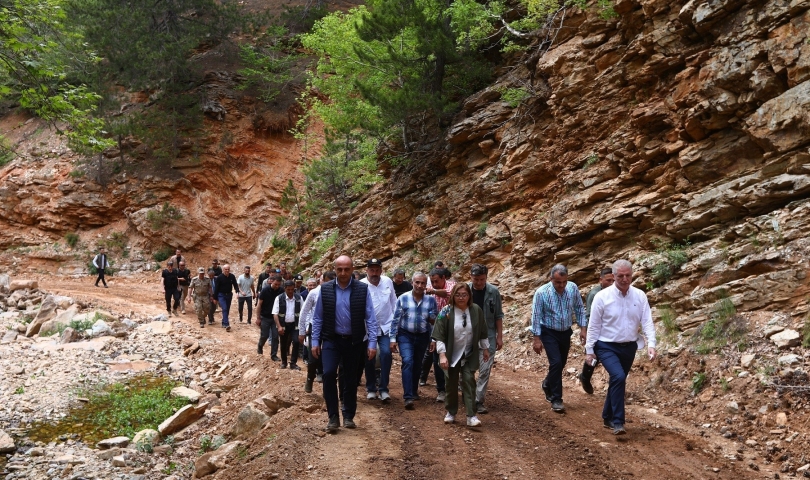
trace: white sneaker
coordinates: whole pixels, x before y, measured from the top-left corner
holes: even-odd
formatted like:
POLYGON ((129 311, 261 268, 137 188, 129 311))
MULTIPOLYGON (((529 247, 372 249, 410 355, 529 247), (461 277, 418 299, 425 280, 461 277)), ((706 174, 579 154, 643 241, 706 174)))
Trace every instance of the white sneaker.
POLYGON ((367 400, 375 400, 377 399, 377 395, 376 392, 368 392, 367 395, 367 400))
POLYGON ((446 392, 438 392, 436 399, 436 402, 445 402, 446 398, 446 392))
POLYGON ((478 418, 477 416, 473 416, 471 417, 467 417, 467 426, 470 427, 478 427, 482 425, 482 423, 478 418))
POLYGON ((381 393, 380 394, 380 398, 382 402, 383 403, 387 404, 390 403, 391 399, 390 394, 389 396, 388 392, 383 392, 381 393))
POLYGON ((444 419, 444 423, 449 424, 450 424, 454 423, 455 419, 454 415, 453 415, 448 412, 445 416, 444 419))

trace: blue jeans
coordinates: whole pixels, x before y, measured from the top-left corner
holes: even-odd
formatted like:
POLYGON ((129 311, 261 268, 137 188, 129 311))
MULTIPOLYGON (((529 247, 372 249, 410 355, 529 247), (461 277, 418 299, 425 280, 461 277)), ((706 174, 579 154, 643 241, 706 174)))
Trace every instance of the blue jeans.
POLYGON ((377 337, 378 350, 381 368, 378 388, 376 380, 376 358, 371 360, 366 360, 365 366, 366 388, 368 392, 378 392, 380 393, 389 391, 388 387, 392 362, 392 356, 390 348, 390 339, 389 335, 383 335, 377 337))
POLYGON ((416 334, 400 330, 397 336, 397 341, 402 359, 402 381, 404 393, 403 398, 406 400, 412 400, 416 398, 421 370, 421 361, 425 354, 430 343, 430 332, 420 333, 416 334))
POLYGON ((218 298, 219 304, 222 311, 222 327, 229 327, 229 315, 230 305, 232 300, 233 294, 227 294, 219 293, 218 298))
POLYGON ((546 352, 549 364, 549 368, 548 373, 544 381, 546 385, 551 391, 552 401, 562 400, 563 387, 562 380, 562 375, 567 359, 571 344, 572 328, 561 332, 544 327, 541 330, 540 338, 546 352))
POLYGON ((344 380, 345 391, 343 397, 343 419, 353 419, 356 413, 357 397, 357 366, 366 353, 367 343, 363 342, 353 344, 351 338, 336 337, 335 339, 329 340, 324 339, 322 343, 321 354, 323 369, 323 394, 327 407, 329 419, 339 415, 339 399, 337 382, 338 368, 340 367, 344 380))
POLYGON ((594 352, 597 357, 609 374, 609 385, 603 409, 602 416, 604 420, 612 421, 614 425, 625 425, 625 401, 626 379, 634 360, 637 347, 636 342, 617 343, 597 341, 594 346, 594 352))

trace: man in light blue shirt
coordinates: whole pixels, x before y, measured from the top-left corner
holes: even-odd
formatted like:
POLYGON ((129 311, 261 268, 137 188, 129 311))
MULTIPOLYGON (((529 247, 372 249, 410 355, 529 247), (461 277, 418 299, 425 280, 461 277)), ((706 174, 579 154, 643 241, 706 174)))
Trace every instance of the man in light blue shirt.
POLYGON ((353 263, 351 258, 345 255, 339 257, 334 263, 337 279, 322 285, 319 297, 315 306, 312 322, 312 343, 311 352, 314 358, 321 358, 323 366, 323 394, 327 407, 329 419, 326 429, 328 433, 336 433, 339 427, 337 376, 338 365, 346 365, 344 376, 346 388, 343 408, 344 428, 355 428, 354 418, 356 411, 356 390, 358 369, 354 367, 360 364, 364 356, 370 360, 376 357, 378 325, 371 296, 367 284, 352 279, 353 263))

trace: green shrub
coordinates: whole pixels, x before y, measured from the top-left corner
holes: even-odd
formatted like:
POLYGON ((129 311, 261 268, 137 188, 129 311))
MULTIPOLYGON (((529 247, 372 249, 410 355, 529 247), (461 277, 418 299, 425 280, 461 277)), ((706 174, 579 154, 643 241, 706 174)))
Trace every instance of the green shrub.
POLYGON ((65 240, 67 244, 70 248, 74 248, 78 245, 80 237, 77 233, 70 232, 65 235, 65 240))
POLYGON ((688 240, 684 244, 670 243, 666 243, 657 241, 657 251, 659 258, 652 268, 653 281, 659 286, 664 285, 683 265, 689 261, 689 257, 686 250, 689 246, 688 240))
POLYGON ((598 163, 599 159, 598 155, 595 153, 591 153, 586 159, 586 160, 583 166, 583 170, 586 170, 597 163, 598 163))
POLYGON ((82 333, 87 330, 91 329, 96 320, 92 319, 86 319, 84 320, 73 320, 69 323, 69 327, 72 328, 78 332, 82 333))
POLYGON ((723 393, 729 392, 727 391, 730 390, 730 385, 728 381, 724 376, 720 381, 720 385, 723 393))
POLYGON ((289 240, 283 237, 276 236, 271 239, 271 244, 274 249, 289 253, 293 251, 294 247, 293 243, 289 240))
POLYGON ((178 209, 167 202, 164 202, 160 208, 150 210, 147 214, 147 220, 150 224, 150 228, 155 231, 160 230, 170 225, 174 222, 182 218, 182 215, 178 209))
POLYGON ((482 238, 486 236, 486 231, 488 227, 488 222, 484 221, 482 221, 478 226, 476 232, 476 234, 478 238, 482 238))
POLYGON ((100 241, 98 246, 103 246, 109 251, 118 254, 120 254, 126 251, 126 247, 128 243, 128 239, 126 235, 122 232, 113 232, 107 238, 100 241))
POLYGON ((746 348, 745 335, 747 331, 747 326, 744 318, 736 314, 736 308, 726 292, 722 291, 719 293, 720 299, 715 303, 710 319, 704 323, 700 330, 695 336, 696 343, 695 351, 700 354, 706 354, 716 352, 729 345, 734 344, 739 352, 746 348))
POLYGON ((521 104, 524 100, 530 97, 531 95, 526 89, 521 87, 517 88, 513 88, 501 88, 497 90, 501 95, 501 101, 505 102, 512 108, 514 108, 521 104))
POLYGON ((692 379, 692 390, 693 394, 699 393, 705 386, 707 378, 705 373, 701 372, 696 372, 692 379))
POLYGON ((326 237, 322 239, 315 242, 312 247, 312 261, 315 262, 319 261, 327 251, 333 247, 337 242, 339 235, 339 230, 336 230, 330 234, 326 237))
POLYGON ((168 259, 174 254, 174 250, 169 246, 165 246, 160 248, 160 249, 153 253, 153 259, 157 262, 162 262, 168 259))

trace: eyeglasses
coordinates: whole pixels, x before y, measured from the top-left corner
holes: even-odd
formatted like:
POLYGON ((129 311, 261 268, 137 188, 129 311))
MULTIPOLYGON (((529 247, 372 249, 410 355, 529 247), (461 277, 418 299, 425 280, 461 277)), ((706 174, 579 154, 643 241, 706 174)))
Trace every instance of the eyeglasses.
POLYGON ((462 325, 465 329, 466 328, 467 322, 467 316, 466 312, 462 312, 462 318, 463 322, 462 325))
POLYGON ((454 295, 455 298, 468 298, 469 296, 470 295, 465 292, 459 292, 454 295))

